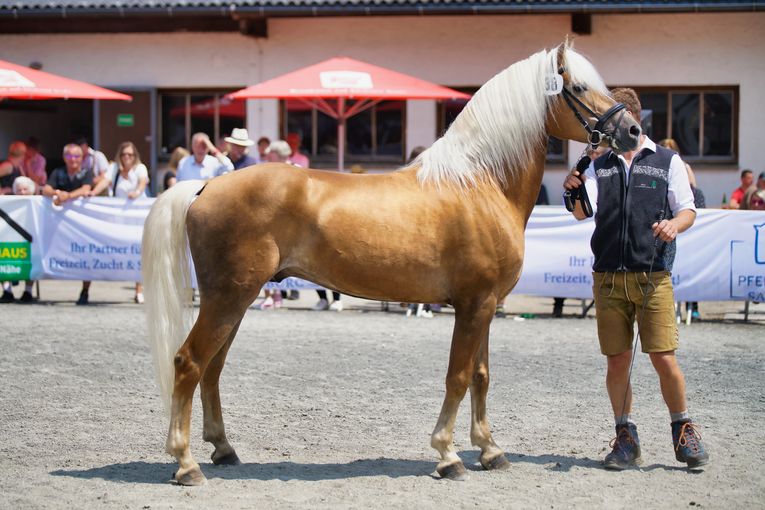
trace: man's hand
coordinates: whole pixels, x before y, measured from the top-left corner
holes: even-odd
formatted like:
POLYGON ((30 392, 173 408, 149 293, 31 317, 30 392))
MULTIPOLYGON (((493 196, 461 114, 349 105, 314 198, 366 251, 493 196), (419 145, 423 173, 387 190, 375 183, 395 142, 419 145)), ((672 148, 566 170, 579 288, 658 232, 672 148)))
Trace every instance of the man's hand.
POLYGON ((563 186, 566 190, 572 190, 580 187, 584 182, 586 176, 580 174, 576 169, 572 169, 572 170, 566 177, 564 181, 563 186))
POLYGON ((663 220, 660 222, 655 223, 651 226, 655 237, 659 237, 662 241, 669 242, 673 241, 677 236, 679 232, 676 226, 672 220, 663 220))
POLYGON ((217 157, 220 153, 220 152, 214 144, 209 139, 205 139, 205 143, 207 147, 209 153, 217 157))
POLYGON ((53 196, 53 203, 56 205, 60 205, 70 199, 70 193, 66 191, 58 190, 57 190, 53 196))

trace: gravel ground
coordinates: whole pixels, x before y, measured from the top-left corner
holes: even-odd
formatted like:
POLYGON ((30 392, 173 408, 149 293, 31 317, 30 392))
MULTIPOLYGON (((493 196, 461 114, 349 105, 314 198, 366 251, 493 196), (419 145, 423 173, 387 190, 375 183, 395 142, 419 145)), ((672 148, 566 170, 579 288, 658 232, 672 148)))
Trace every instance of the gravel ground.
POLYGON ((133 296, 129 284, 94 282, 91 307, 74 307, 78 283, 45 281, 42 285, 44 302, 34 305, 0 305, 3 328, 0 374, 4 389, 0 405, 0 508, 417 508, 490 506, 500 508, 682 508, 752 508, 765 506, 765 472, 762 451, 765 440, 765 393, 763 305, 753 306, 755 323, 725 320, 741 312, 741 303, 702 303, 702 314, 712 319, 681 328, 680 362, 686 374, 691 413, 700 426, 713 462, 701 473, 688 473, 674 460, 667 413, 659 394, 657 379, 646 356, 639 356, 634 373, 637 418, 643 445, 644 467, 619 473, 607 472, 600 465, 614 431, 604 387, 604 362, 597 349, 595 320, 574 318, 577 306, 566 307, 567 318, 550 320, 551 299, 510 297, 507 304, 509 313, 535 312, 535 320, 494 320, 491 339, 492 381, 488 407, 495 440, 505 448, 512 467, 506 472, 485 472, 476 467, 478 451, 469 442, 469 401, 463 402, 454 438, 470 471, 468 482, 446 482, 433 477, 437 457, 428 440, 440 409, 453 317, 448 311, 432 319, 406 318, 398 305, 383 313, 378 303, 346 298, 345 312, 310 312, 316 293, 304 291, 301 299, 276 312, 249 311, 229 355, 221 390, 228 436, 244 464, 236 467, 215 467, 208 460, 212 447, 201 440, 201 415, 197 399, 192 424, 192 451, 210 482, 205 487, 187 488, 169 484, 176 463, 163 450, 167 422, 154 384, 141 307, 128 302, 133 296))

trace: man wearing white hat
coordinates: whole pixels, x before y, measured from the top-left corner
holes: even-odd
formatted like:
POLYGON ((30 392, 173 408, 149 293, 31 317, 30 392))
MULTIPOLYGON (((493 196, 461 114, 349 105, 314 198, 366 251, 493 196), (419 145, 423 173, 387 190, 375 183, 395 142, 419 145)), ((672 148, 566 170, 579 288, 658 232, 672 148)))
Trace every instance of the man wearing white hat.
POLYGON ((230 136, 223 138, 228 145, 228 157, 232 162, 235 170, 254 165, 258 163, 256 159, 249 155, 249 147, 253 146, 255 142, 249 138, 246 128, 234 128, 230 136))

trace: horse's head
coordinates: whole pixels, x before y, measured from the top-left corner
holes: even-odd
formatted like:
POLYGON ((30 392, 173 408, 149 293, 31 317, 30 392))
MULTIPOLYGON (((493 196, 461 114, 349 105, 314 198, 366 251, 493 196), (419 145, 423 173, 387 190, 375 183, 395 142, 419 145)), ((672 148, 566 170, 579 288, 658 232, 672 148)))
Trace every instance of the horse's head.
POLYGON ((570 47, 568 43, 564 43, 550 54, 550 64, 545 79, 545 91, 547 95, 555 96, 550 103, 546 125, 549 134, 562 139, 570 139, 588 143, 593 147, 600 146, 608 146, 618 152, 634 150, 639 144, 641 131, 640 124, 626 110, 623 104, 614 101, 596 70, 589 61, 570 47))

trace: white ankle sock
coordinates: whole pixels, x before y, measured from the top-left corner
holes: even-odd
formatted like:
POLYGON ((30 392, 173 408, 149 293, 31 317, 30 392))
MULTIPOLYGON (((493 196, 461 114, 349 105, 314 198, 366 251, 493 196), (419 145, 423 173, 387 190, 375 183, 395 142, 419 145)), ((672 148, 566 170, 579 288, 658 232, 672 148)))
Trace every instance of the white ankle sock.
POLYGON ((627 415, 615 416, 615 424, 618 425, 631 424, 636 425, 636 424, 631 415, 632 414, 625 414, 627 415))

